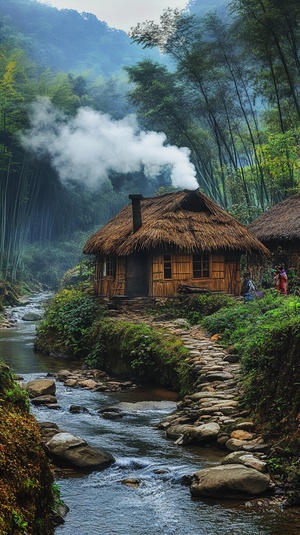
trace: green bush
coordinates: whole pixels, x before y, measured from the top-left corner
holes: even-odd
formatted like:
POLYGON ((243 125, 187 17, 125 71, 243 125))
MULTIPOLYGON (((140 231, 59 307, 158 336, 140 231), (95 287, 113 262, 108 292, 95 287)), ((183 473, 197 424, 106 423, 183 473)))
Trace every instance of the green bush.
POLYGON ((95 321, 89 334, 91 350, 85 361, 90 366, 103 368, 111 373, 137 379, 143 381, 174 387, 182 392, 186 392, 189 385, 189 369, 184 358, 187 352, 179 338, 154 329, 143 323, 135 324, 122 321, 116 321, 110 318, 105 319, 95 321))
POLYGON ((273 435, 289 436, 290 441, 299 441, 298 428, 300 409, 300 298, 295 296, 283 297, 270 290, 263 299, 235 307, 231 309, 224 309, 209 317, 202 322, 202 326, 211 334, 222 333, 221 342, 240 355, 243 375, 244 403, 255 414, 265 430, 273 435))
POLYGON ((56 353, 70 356, 83 357, 87 355, 89 348, 88 336, 93 322, 97 315, 103 312, 93 297, 74 288, 65 289, 58 293, 50 303, 46 311, 45 317, 39 325, 37 331, 37 339, 35 343, 35 348, 44 351, 50 349, 52 353, 56 353))

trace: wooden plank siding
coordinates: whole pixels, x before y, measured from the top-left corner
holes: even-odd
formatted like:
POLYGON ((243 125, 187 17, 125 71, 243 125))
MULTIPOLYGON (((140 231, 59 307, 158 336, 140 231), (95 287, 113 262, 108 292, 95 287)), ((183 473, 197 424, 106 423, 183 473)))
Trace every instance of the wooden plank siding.
POLYGON ((221 291, 238 294, 239 288, 235 287, 235 292, 232 291, 233 285, 232 277, 233 263, 235 267, 234 271, 237 275, 239 272, 239 263, 236 261, 230 262, 230 269, 228 269, 227 262, 224 254, 213 254, 209 255, 209 270, 210 276, 201 278, 193 278, 193 255, 185 254, 172 254, 172 279, 164 279, 164 254, 153 255, 153 275, 152 284, 150 284, 150 295, 155 297, 172 295, 176 293, 180 284, 184 284, 214 291, 221 291))
MULTIPOLYGON (((148 281, 149 297, 162 297, 171 296, 177 293, 180 284, 185 284, 189 286, 194 286, 212 291, 220 291, 239 295, 240 291, 240 276, 239 257, 227 257, 223 254, 214 253, 209 255, 209 277, 193 278, 193 254, 170 254, 171 264, 171 269, 170 278, 164 278, 164 253, 154 254, 147 259, 147 269, 145 268, 145 276, 149 277, 148 281)), ((114 275, 103 275, 104 258, 98 257, 96 261, 95 278, 94 283, 95 293, 100 296, 112 297, 118 295, 126 295, 126 257, 117 257, 115 260, 115 271, 114 275)))
POLYGON ((115 260, 115 275, 103 275, 103 258, 97 256, 96 260, 95 267, 94 292, 99 296, 105 296, 109 297, 117 295, 125 295, 125 290, 126 286, 125 279, 125 257, 117 257, 115 260))

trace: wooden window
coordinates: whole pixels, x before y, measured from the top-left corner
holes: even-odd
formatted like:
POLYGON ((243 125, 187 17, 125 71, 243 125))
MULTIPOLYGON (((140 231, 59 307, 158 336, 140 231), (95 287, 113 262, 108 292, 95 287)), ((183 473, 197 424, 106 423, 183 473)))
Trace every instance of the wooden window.
POLYGON ((164 263, 164 279, 171 279, 172 277, 172 262, 171 255, 164 255, 163 259, 164 263))
POLYGON ((115 258, 111 256, 109 256, 105 258, 103 265, 103 276, 106 276, 115 277, 116 265, 115 258))
POLYGON ((193 257, 193 278, 197 279, 202 278, 208 278, 210 274, 209 265, 209 255, 207 254, 194 254, 193 257))

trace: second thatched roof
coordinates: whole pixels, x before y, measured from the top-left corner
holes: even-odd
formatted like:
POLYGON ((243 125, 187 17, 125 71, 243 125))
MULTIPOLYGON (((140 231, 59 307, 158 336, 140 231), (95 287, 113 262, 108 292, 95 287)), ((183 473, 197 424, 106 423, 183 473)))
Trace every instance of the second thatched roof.
POLYGON ((264 243, 271 241, 289 241, 300 240, 300 194, 296 194, 289 197, 271 208, 259 217, 249 225, 248 229, 264 243))
POLYGON ((268 254, 268 250, 249 230, 203 193, 198 190, 193 191, 184 190, 141 200, 142 225, 134 234, 132 222, 132 207, 129 203, 110 221, 88 239, 82 251, 86 254, 127 256, 143 250, 162 249, 188 253, 221 250, 268 254))

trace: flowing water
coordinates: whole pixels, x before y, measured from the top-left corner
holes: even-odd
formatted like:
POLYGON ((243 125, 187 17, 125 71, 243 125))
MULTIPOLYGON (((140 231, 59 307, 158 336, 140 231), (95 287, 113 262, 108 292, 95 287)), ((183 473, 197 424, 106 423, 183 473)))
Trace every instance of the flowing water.
MULTIPOLYGON (((242 502, 197 501, 191 499, 189 488, 180 484, 181 478, 198 470, 218 463, 224 454, 210 449, 182 448, 165 439, 163 432, 157 429, 156 424, 175 408, 174 394, 156 389, 140 390, 124 393, 95 393, 84 390, 66 388, 58 382, 57 396, 60 409, 35 408, 31 409, 38 420, 56 422, 61 428, 85 439, 90 445, 106 449, 114 455, 116 462, 107 470, 58 479, 63 499, 70 509, 64 524, 56 529, 56 535, 253 535, 300 535, 300 509, 283 510, 275 506, 269 506, 264 499, 248 503, 242 502), (116 420, 106 420, 99 415, 99 410, 112 405, 120 406, 126 409, 126 416, 116 420), (124 485, 122 481, 129 478, 139 479, 139 486, 134 488, 124 485), (76 415, 69 412, 69 408, 72 404, 83 407, 87 410, 76 415)), ((15 308, 10 312, 17 322, 13 328, 0 330, 0 355, 15 373, 22 375, 25 380, 43 377, 62 368, 76 367, 75 363, 68 363, 64 360, 51 358, 33 351, 35 324, 21 320, 26 310, 39 311, 46 294, 30 298, 30 303, 24 307, 15 308)))

